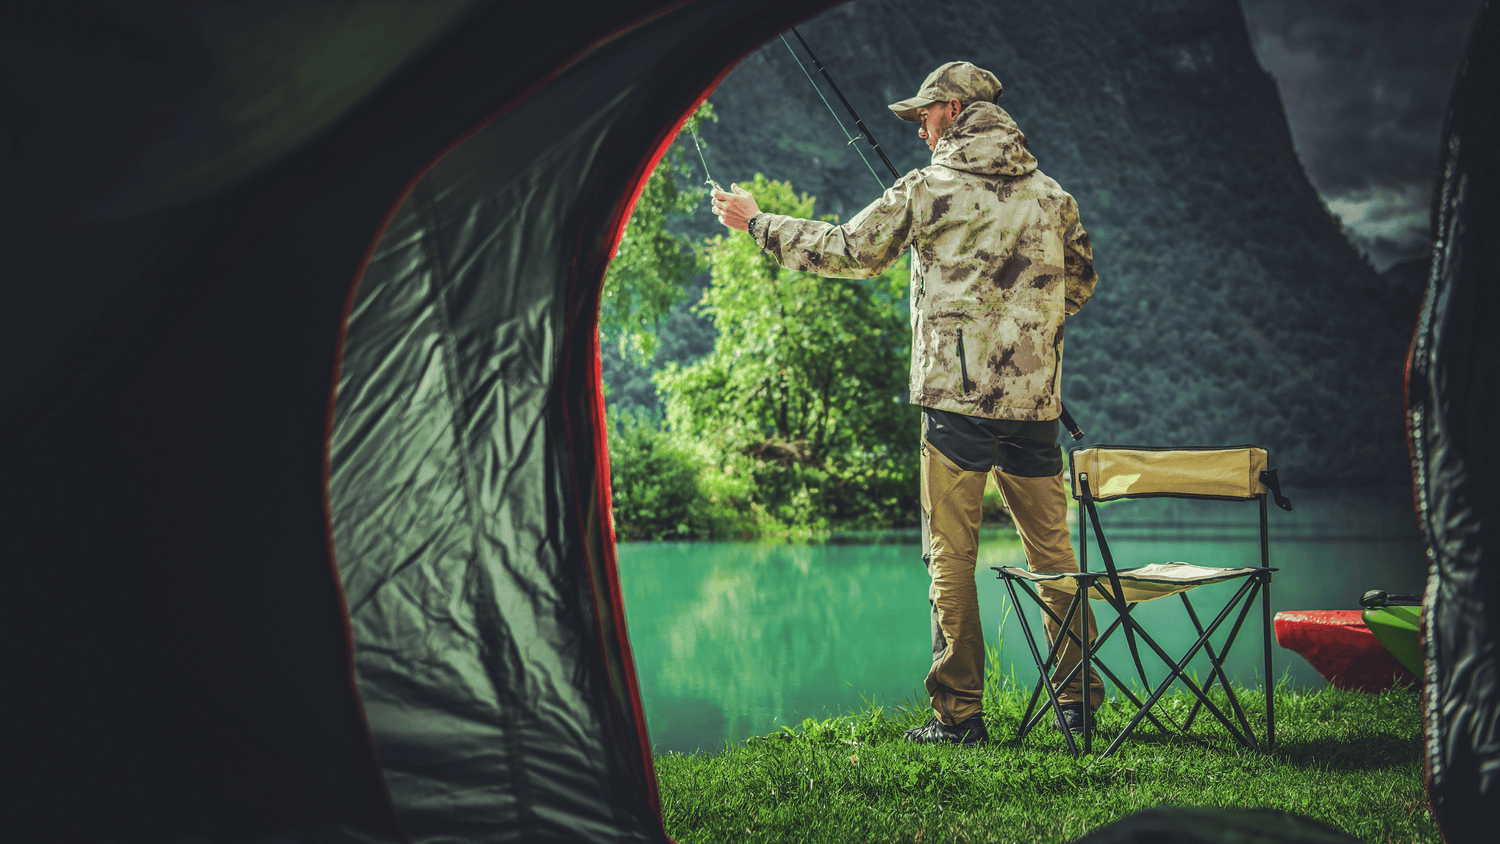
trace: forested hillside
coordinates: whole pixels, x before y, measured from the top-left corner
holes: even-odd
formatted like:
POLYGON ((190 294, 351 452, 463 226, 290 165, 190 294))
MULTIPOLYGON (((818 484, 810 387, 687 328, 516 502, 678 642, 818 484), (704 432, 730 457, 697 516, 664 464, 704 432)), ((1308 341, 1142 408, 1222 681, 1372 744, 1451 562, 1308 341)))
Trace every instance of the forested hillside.
MULTIPOLYGON (((1403 357, 1417 303, 1413 268, 1378 276, 1349 244, 1310 186, 1294 153, 1276 88, 1256 61, 1235 0, 1074 0, 1070 2, 857 0, 803 25, 802 32, 901 171, 926 165, 929 154, 912 127, 891 117, 884 104, 913 95, 925 75, 944 60, 965 59, 996 72, 1006 88, 1000 101, 1023 129, 1042 169, 1078 198, 1101 278, 1095 297, 1067 327, 1065 400, 1094 443, 1265 445, 1288 483, 1298 486, 1394 483, 1406 477, 1400 384, 1403 357)), ((743 62, 710 97, 720 120, 700 128, 714 177, 725 184, 761 173, 818 197, 818 211, 847 219, 880 191, 781 40, 772 41, 743 62)), ((688 301, 663 323, 657 365, 707 353, 713 335, 685 309, 688 301)), ((605 365, 615 403, 650 403, 650 386, 612 350, 605 365)), ((703 235, 715 231, 705 206, 684 228, 703 235)))

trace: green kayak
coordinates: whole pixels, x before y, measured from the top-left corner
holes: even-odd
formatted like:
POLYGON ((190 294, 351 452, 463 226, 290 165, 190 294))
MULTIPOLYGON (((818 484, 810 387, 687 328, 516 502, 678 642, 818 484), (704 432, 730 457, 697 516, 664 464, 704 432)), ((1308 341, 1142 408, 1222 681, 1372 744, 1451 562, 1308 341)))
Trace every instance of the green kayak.
POLYGON ((1364 623, 1393 656, 1416 677, 1422 677, 1422 660, 1419 645, 1420 606, 1406 605, 1386 605, 1385 594, 1371 591, 1360 603, 1366 608, 1361 612, 1364 623))

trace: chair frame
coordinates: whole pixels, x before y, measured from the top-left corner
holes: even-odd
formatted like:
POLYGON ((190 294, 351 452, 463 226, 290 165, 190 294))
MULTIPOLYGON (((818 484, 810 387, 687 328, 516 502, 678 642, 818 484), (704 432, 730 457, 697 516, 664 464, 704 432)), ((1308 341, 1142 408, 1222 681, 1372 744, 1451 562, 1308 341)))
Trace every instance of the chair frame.
MULTIPOLYGON (((1177 594, 1199 637, 1182 658, 1174 660, 1130 613, 1139 601, 1128 601, 1120 586, 1120 575, 1101 525, 1087 472, 1074 467, 1070 454, 1070 465, 1076 479, 1074 497, 1080 500, 1078 572, 1062 576, 1075 581, 1077 586, 1063 618, 1059 619, 1022 576, 995 566, 1015 606, 1021 608, 1015 584, 1022 582, 1022 591, 1081 649, 1079 663, 1056 685, 1065 689, 1088 664, 1098 669, 1136 706, 1136 713, 1099 757, 1111 756, 1145 718, 1162 731, 1171 732, 1150 712, 1172 684, 1180 679, 1197 698, 1181 729, 1187 731, 1202 709, 1207 709, 1241 745, 1257 750, 1262 748, 1222 667, 1256 599, 1260 598, 1266 694, 1266 732, 1263 747, 1268 751, 1274 747, 1274 695, 1269 684, 1272 673, 1272 621, 1269 598, 1272 573, 1278 570, 1270 566, 1267 492, 1252 496, 1259 504, 1260 566, 1213 582, 1244 581, 1207 627, 1202 624, 1184 589, 1177 594), (1117 629, 1124 629, 1131 654, 1149 696, 1143 703, 1098 656, 1099 649, 1117 629), (1116 610, 1114 619, 1092 645, 1072 630, 1072 623, 1091 590, 1116 610), (1169 675, 1152 691, 1134 642, 1138 636, 1170 667, 1169 675), (1200 650, 1207 654, 1213 670, 1202 688, 1183 672, 1200 650), (1088 571, 1088 528, 1091 521, 1106 571, 1088 571), (1224 688, 1236 724, 1206 696, 1216 679, 1224 688), (1219 654, 1208 640, 1238 607, 1239 612, 1219 654)), ((1050 709, 1060 720, 1061 708, 1049 677, 1065 638, 1060 634, 1043 656, 1024 613, 1017 612, 1022 630, 1040 675, 1028 702, 1017 738, 1021 741, 1050 709), (1045 691, 1050 706, 1037 707, 1041 693, 1045 691)), ((1211 451, 1249 447, 1155 447, 1102 445, 1096 448, 1138 451, 1211 451)), ((1252 499, 1166 492, 1120 496, 1126 498, 1165 497, 1243 502, 1252 499)), ((1275 493, 1278 505, 1291 510, 1290 504, 1281 495, 1274 469, 1261 473, 1259 480, 1275 493)), ((1093 715, 1089 713, 1084 721, 1082 753, 1092 753, 1093 715)), ((1062 731, 1070 751, 1076 758, 1081 752, 1071 732, 1062 731)))

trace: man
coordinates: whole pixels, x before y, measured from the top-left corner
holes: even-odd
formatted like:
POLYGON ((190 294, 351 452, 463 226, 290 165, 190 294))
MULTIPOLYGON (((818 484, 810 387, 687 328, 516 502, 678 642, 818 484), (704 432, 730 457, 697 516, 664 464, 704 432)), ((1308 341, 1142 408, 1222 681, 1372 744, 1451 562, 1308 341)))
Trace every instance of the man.
MULTIPOLYGON (((966 62, 949 62, 930 74, 915 97, 888 106, 899 118, 915 124, 932 153, 932 165, 908 174, 843 226, 761 212, 748 192, 714 193, 714 212, 731 230, 746 231, 785 268, 827 276, 872 277, 884 272, 907 248, 912 251, 911 312, 913 335, 910 396, 923 410, 921 485, 924 555, 932 579, 930 593, 934 660, 926 681, 933 713, 928 723, 907 733, 908 741, 977 744, 988 739, 982 716, 984 646, 975 579, 977 539, 986 474, 992 473, 1020 534, 1030 568, 1047 572, 1078 571, 1069 535, 1058 432, 1064 318, 1082 308, 1096 284, 1091 248, 1074 199, 1040 171, 1011 115, 995 104, 1002 87, 995 75, 966 62)), ((1057 692, 1065 714, 1058 728, 1081 732, 1085 715, 1103 701, 1102 682, 1090 669, 1087 701, 1080 678, 1057 692)), ((1080 658, 1079 648, 1069 640, 1052 681, 1055 687, 1080 658)), ((1043 586, 1042 598, 1061 619, 1071 596, 1043 586)), ((1044 617, 1050 642, 1057 636, 1057 625, 1044 617)), ((1091 612, 1087 636, 1096 636, 1091 612)))

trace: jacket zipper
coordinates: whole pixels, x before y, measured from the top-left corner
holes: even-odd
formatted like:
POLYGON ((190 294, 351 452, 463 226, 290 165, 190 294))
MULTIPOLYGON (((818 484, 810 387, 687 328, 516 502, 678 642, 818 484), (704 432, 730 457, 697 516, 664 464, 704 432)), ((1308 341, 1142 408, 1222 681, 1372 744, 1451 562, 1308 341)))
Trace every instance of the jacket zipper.
POLYGON ((963 328, 957 329, 957 351, 961 372, 962 391, 966 393, 971 391, 971 385, 967 374, 966 359, 963 332, 963 328))
POLYGON ((1058 391, 1057 400, 1061 405, 1061 396, 1060 398, 1061 385, 1058 381, 1060 371, 1061 359, 1061 355, 1059 349, 1063 342, 1064 337, 1063 326, 1059 326, 1058 332, 1054 342, 1054 370, 1051 383, 1058 385, 1058 391))

